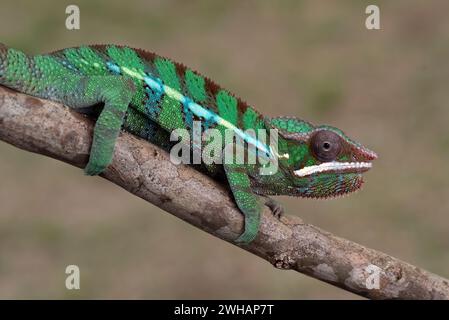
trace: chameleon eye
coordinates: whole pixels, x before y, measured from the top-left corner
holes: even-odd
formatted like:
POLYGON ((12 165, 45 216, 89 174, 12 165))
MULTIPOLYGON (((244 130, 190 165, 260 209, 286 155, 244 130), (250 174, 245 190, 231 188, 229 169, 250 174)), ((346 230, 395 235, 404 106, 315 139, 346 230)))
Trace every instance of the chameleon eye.
POLYGON ((325 130, 321 130, 312 135, 310 147, 313 154, 317 159, 323 162, 334 161, 339 154, 341 150, 341 138, 335 133, 331 131, 325 130))

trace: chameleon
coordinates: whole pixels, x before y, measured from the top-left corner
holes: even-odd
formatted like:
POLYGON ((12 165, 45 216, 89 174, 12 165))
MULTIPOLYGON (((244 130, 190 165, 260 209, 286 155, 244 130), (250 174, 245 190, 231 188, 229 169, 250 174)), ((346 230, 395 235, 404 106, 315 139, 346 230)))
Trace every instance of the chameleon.
POLYGON ((189 134, 193 132, 194 122, 199 121, 202 129, 230 130, 242 137, 247 149, 249 144, 257 146, 256 151, 271 161, 276 160, 278 169, 270 174, 261 174, 262 160, 255 163, 239 163, 235 161, 202 165, 200 170, 213 177, 223 179, 227 182, 235 202, 244 217, 244 231, 234 240, 238 244, 249 244, 257 237, 264 205, 268 206, 278 218, 283 212, 283 207, 269 196, 286 195, 307 198, 333 198, 358 190, 363 185, 363 174, 372 167, 372 161, 377 158, 377 154, 349 137, 340 129, 327 125, 315 125, 294 116, 266 117, 229 91, 221 87, 208 78, 182 64, 148 51, 119 45, 89 45, 67 48, 44 54, 30 55, 0 43, 0 84, 17 91, 37 97, 61 103, 78 112, 93 116, 95 120, 93 138, 88 161, 84 171, 86 175, 94 176, 103 172, 112 161, 116 139, 122 130, 167 149, 173 146, 170 136, 174 130, 185 129, 189 134), (278 139, 276 150, 252 135, 246 134, 247 130, 276 130, 278 139))

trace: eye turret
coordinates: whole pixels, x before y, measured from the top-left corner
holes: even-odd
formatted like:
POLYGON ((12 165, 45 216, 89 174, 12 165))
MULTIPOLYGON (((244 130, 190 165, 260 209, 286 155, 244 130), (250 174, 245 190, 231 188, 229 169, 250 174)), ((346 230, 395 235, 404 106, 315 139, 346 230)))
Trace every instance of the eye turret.
POLYGON ((342 148, 342 142, 340 136, 334 132, 327 130, 320 130, 315 133, 311 138, 310 147, 313 154, 317 159, 323 162, 327 162, 335 160, 340 153, 342 148))

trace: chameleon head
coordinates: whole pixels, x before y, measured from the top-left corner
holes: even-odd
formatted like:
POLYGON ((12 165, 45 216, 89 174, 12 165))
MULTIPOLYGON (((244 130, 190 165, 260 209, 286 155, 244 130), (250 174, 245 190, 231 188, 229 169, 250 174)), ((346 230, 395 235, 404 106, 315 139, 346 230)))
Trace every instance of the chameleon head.
POLYGON ((290 180, 289 191, 297 196, 313 198, 327 198, 339 196, 360 189, 363 183, 362 174, 372 167, 371 161, 377 158, 377 154, 352 140, 339 129, 329 126, 314 126, 297 118, 277 118, 271 120, 271 124, 278 129, 279 136, 283 141, 279 143, 279 163, 284 173, 290 180))

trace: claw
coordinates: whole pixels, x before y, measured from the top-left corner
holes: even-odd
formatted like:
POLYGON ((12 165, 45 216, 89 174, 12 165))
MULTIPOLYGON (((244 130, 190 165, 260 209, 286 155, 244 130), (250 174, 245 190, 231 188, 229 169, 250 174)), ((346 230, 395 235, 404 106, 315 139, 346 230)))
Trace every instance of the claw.
POLYGON ((266 199, 265 205, 269 207, 272 212, 272 213, 276 218, 280 219, 284 212, 284 208, 283 207, 280 203, 275 200, 271 198, 267 197, 267 201, 266 199))

